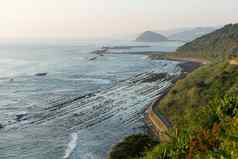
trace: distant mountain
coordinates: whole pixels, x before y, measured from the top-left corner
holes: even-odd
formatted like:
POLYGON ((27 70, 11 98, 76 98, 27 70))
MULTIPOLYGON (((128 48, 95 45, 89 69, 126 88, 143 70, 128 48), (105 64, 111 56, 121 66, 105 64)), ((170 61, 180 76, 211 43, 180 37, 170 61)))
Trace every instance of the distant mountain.
POLYGON ((182 46, 177 49, 177 53, 181 55, 191 56, 210 57, 217 57, 223 55, 225 56, 231 53, 233 49, 238 48, 238 23, 236 24, 231 24, 224 26, 224 27, 213 32, 198 38, 182 46))
POLYGON ((193 40, 204 35, 214 31, 217 29, 214 27, 196 27, 198 28, 188 29, 180 32, 174 33, 173 34, 168 36, 168 39, 171 40, 175 40, 184 41, 188 42, 193 40))
POLYGON ((167 41, 168 39, 168 38, 158 33, 150 31, 147 31, 143 33, 138 37, 136 39, 137 42, 154 42, 167 41))

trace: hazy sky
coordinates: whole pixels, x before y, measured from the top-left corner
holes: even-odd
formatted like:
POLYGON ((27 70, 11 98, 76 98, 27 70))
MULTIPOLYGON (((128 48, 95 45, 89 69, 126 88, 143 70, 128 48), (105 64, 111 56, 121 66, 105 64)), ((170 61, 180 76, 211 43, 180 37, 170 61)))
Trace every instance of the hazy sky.
POLYGON ((146 30, 160 30, 184 27, 201 26, 211 26, 222 25, 228 23, 233 23, 238 22, 238 0, 0 0, 0 38, 82 38, 90 38, 109 37, 113 35, 120 35, 140 32, 146 30))

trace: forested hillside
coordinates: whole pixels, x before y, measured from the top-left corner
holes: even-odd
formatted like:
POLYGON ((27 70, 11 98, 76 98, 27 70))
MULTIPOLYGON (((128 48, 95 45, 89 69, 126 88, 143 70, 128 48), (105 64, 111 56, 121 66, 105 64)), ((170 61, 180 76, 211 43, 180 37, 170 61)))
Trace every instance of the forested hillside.
MULTIPOLYGON (((221 29, 190 42, 179 48, 176 53, 167 54, 166 57, 176 58, 205 59, 209 62, 186 76, 185 78, 177 81, 174 86, 154 107, 154 112, 165 116, 171 122, 173 126, 167 133, 168 138, 165 142, 154 145, 154 141, 148 139, 145 146, 142 142, 139 147, 143 147, 147 146, 142 153, 129 153, 138 151, 135 147, 131 147, 129 143, 118 148, 125 153, 129 146, 131 151, 127 151, 129 155, 123 158, 124 159, 174 159, 203 159, 207 158, 216 159, 238 159, 238 65, 228 61, 227 57, 233 53, 233 56, 237 57, 238 39, 238 24, 230 24, 221 29)), ((113 159, 122 159, 120 158, 110 158, 113 159)))
POLYGON ((238 48, 238 24, 229 24, 220 29, 196 39, 194 41, 187 43, 179 48, 178 47, 176 55, 185 57, 188 56, 206 58, 212 58, 221 56, 225 57, 229 55, 232 51, 232 49, 238 48))

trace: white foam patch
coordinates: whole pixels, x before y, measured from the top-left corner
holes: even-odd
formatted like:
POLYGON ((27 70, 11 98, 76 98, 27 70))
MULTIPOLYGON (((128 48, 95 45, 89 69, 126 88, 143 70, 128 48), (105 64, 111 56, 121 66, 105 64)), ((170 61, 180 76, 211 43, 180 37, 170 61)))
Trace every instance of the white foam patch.
POLYGON ((79 80, 85 81, 89 81, 94 82, 98 84, 109 84, 112 82, 110 80, 106 79, 100 79, 88 78, 84 78, 79 80))
POLYGON ((69 143, 65 152, 64 159, 68 159, 76 147, 77 146, 78 134, 76 133, 72 133, 71 135, 71 139, 69 143))

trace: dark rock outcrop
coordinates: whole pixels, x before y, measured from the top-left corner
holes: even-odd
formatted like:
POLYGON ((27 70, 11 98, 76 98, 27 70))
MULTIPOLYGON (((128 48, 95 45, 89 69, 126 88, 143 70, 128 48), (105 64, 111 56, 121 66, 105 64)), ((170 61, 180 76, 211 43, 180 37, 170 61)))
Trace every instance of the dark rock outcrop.
POLYGON ((167 78, 168 76, 168 74, 166 73, 152 73, 149 77, 142 80, 142 82, 147 83, 154 82, 164 78, 167 78))
POLYGON ((17 114, 16 116, 16 120, 19 121, 27 120, 24 118, 27 114, 17 114))
POLYGON ((0 124, 0 129, 3 129, 4 127, 4 125, 0 124))
POLYGON ((46 76, 48 74, 46 73, 36 73, 35 76, 46 76))

